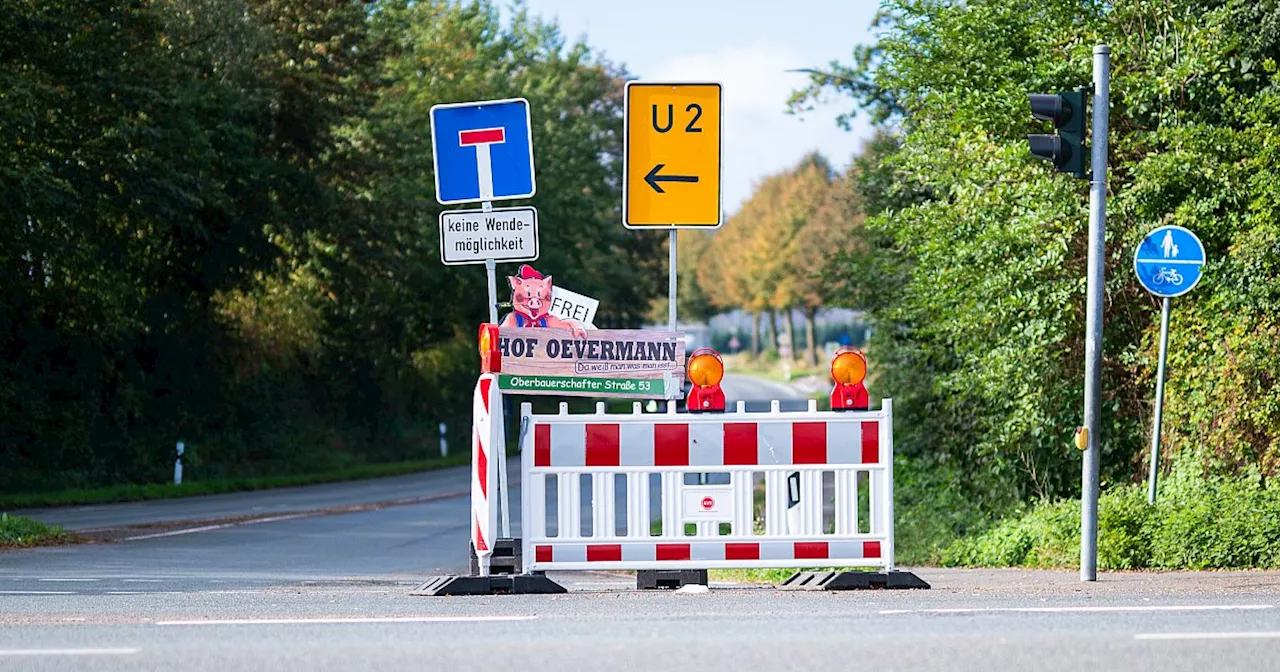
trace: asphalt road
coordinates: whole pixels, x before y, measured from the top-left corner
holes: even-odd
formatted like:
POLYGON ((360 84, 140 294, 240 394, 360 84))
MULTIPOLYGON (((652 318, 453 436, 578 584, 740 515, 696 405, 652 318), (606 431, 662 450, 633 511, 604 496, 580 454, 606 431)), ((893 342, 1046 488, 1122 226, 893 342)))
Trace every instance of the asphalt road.
POLYGON ((124 531, 111 542, 0 553, 0 670, 490 670, 510 665, 521 670, 811 670, 815 669, 1028 670, 1280 670, 1280 572, 1104 574, 1096 584, 1080 584, 1074 572, 920 569, 933 590, 809 593, 718 583, 707 593, 637 593, 632 577, 590 573, 552 575, 572 590, 567 596, 413 597, 409 592, 433 574, 465 570, 468 527, 467 471, 454 469, 423 476, 174 502, 36 513, 48 521, 56 515, 90 529, 132 521, 166 524, 124 531), (184 515, 196 519, 227 518, 224 522, 194 525, 174 522, 184 515), (380 494, 410 504, 376 505, 380 494), (368 505, 360 511, 324 515, 351 505, 368 505))
POLYGON ((744 401, 748 412, 767 412, 770 408, 771 400, 778 400, 781 411, 805 410, 808 401, 793 388, 784 384, 771 381, 738 374, 726 373, 721 385, 726 397, 726 404, 729 410, 733 410, 733 406, 738 400, 744 401))
POLYGON ((396 501, 409 502, 428 496, 451 492, 464 494, 468 486, 465 467, 385 478, 169 500, 17 511, 12 513, 31 517, 72 530, 83 530, 130 525, 254 515, 283 514, 396 501))

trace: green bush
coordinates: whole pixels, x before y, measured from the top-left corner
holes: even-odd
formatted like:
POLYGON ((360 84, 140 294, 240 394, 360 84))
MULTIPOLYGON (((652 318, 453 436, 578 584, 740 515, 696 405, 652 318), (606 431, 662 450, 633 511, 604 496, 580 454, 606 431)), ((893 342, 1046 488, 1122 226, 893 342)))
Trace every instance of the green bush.
MULTIPOLYGON (((1135 485, 1110 491, 1100 497, 1099 510, 1099 533, 1098 542, 1099 564, 1107 569, 1137 569, 1150 566, 1152 550, 1152 508, 1147 504, 1145 490, 1135 485)), ((1072 536, 1078 559, 1078 524, 1072 536)), ((1078 514, 1080 505, 1077 499, 1069 503, 1078 514)))
POLYGON ((957 540, 942 553, 942 564, 948 566, 986 565, 1007 566, 1055 567, 1070 563, 1078 551, 1079 510, 1066 501, 1039 505, 1023 515, 1009 519, 980 535, 957 540))
MULTIPOLYGON (((1120 486, 1102 494, 1099 504, 1098 565, 1104 569, 1215 569, 1280 567, 1280 491, 1266 487, 1261 478, 1207 478, 1197 473, 1176 473, 1162 485, 1157 505, 1147 504, 1145 488, 1139 485, 1120 486)), ((986 532, 953 541, 940 556, 944 566, 1078 567, 1079 529, 1079 500, 1059 500, 1011 515, 986 532)))
POLYGON ((963 473, 949 462, 929 457, 912 457, 900 455, 895 459, 894 485, 895 489, 895 561, 908 565, 939 564, 945 550, 957 539, 984 530, 991 520, 990 511, 1008 508, 1011 503, 1006 500, 992 501, 989 493, 974 490, 972 479, 965 478, 963 473))

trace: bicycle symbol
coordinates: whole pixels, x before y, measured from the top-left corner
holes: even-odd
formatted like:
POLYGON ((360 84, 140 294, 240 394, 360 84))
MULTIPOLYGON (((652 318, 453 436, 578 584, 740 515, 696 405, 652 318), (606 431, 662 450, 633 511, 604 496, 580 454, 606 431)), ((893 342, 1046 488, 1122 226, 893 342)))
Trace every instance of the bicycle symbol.
POLYGON ((1182 275, 1178 273, 1175 269, 1165 267, 1161 267, 1157 273, 1152 277, 1152 285, 1160 285, 1166 283, 1177 286, 1182 284, 1184 279, 1182 275))

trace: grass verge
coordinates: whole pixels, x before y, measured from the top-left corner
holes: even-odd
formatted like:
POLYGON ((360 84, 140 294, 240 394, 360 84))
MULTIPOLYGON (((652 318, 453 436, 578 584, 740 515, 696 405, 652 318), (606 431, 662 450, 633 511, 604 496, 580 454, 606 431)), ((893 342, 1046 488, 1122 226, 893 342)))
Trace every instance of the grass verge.
POLYGON ((356 480, 391 476, 461 465, 470 462, 470 450, 446 457, 403 462, 363 465, 331 471, 303 474, 187 481, 177 486, 170 484, 126 484, 97 488, 0 495, 0 509, 17 509, 166 499, 356 480))
POLYGON ((0 514, 0 548, 29 547, 65 541, 71 536, 60 527, 47 525, 43 523, 23 517, 0 514))
POLYGON ((808 568, 798 569, 794 568, 744 569, 717 569, 709 570, 708 581, 731 582, 749 584, 779 584, 798 572, 839 571, 850 570, 859 571, 863 569, 870 571, 884 571, 878 568, 808 568))

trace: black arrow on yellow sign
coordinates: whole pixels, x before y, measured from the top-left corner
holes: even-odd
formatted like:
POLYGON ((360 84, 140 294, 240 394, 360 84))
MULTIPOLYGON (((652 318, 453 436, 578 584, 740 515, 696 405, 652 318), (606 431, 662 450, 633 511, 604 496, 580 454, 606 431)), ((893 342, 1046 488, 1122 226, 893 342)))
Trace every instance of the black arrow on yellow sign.
POLYGON ((660 186, 659 182, 669 182, 696 183, 700 180, 697 176, 675 175, 659 175, 660 171, 665 167, 665 164, 656 164, 647 174, 644 179, 655 192, 660 193, 665 193, 664 189, 660 186))

